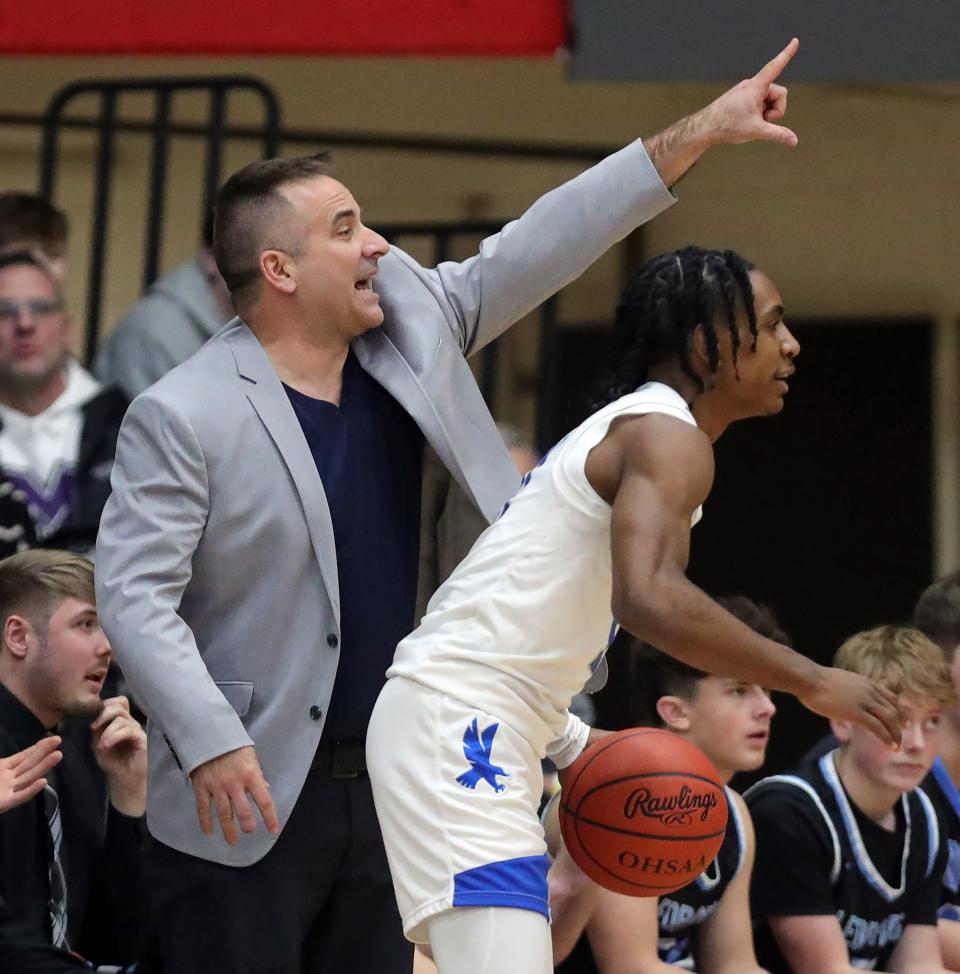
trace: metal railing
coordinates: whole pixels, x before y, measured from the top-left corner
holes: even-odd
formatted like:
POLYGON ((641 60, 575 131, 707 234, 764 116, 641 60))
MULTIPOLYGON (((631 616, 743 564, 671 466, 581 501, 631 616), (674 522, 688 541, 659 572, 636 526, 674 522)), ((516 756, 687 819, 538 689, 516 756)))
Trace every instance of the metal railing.
POLYGON ((153 115, 138 123, 138 130, 150 136, 151 144, 142 284, 145 289, 157 277, 163 233, 163 216, 168 180, 170 143, 179 131, 171 115, 174 96, 186 92, 207 94, 207 116, 197 129, 207 145, 202 175, 202 214, 209 214, 221 180, 224 144, 227 138, 226 119, 229 98, 242 90, 260 97, 264 118, 257 136, 264 159, 279 153, 281 116, 280 103, 272 89, 257 78, 242 76, 203 77, 85 80, 66 86, 53 96, 42 118, 43 138, 41 151, 39 193, 51 201, 55 192, 60 154, 60 139, 63 129, 81 127, 94 129, 98 141, 93 177, 93 216, 90 241, 87 298, 85 313, 87 360, 92 361, 98 338, 105 271, 105 257, 114 169, 115 142, 119 133, 131 130, 129 124, 120 118, 120 101, 127 94, 153 95, 153 115), (77 101, 93 96, 99 104, 94 119, 84 119, 78 127, 68 113, 77 101))

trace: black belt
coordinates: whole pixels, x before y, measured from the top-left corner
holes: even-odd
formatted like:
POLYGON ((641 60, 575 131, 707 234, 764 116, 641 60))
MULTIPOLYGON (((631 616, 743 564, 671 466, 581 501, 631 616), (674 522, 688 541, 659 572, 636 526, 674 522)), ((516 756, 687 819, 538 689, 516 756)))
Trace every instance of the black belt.
POLYGON ((316 750, 311 766, 311 771, 328 774, 335 779, 344 779, 355 778, 366 773, 365 742, 331 742, 321 741, 316 750))

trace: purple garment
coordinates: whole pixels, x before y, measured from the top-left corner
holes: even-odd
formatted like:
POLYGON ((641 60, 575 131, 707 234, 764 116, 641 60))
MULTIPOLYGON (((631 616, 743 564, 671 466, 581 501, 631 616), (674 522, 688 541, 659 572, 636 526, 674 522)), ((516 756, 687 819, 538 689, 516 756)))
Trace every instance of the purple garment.
POLYGON ((38 539, 42 540, 53 535, 64 523, 69 515, 70 503, 75 481, 75 469, 71 466, 58 464, 46 482, 41 482, 28 474, 17 472, 8 472, 7 477, 14 486, 25 494, 28 511, 33 522, 38 539))

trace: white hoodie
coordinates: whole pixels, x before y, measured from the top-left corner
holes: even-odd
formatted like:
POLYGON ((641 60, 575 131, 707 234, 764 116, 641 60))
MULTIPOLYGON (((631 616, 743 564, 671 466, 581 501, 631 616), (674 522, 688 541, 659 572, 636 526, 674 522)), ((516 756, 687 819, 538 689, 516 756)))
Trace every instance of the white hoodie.
POLYGON ((0 468, 15 487, 23 493, 39 539, 55 534, 69 514, 69 502, 79 450, 83 419, 82 408, 101 391, 102 386, 72 358, 67 364, 66 388, 47 409, 35 416, 29 416, 0 403, 0 468))

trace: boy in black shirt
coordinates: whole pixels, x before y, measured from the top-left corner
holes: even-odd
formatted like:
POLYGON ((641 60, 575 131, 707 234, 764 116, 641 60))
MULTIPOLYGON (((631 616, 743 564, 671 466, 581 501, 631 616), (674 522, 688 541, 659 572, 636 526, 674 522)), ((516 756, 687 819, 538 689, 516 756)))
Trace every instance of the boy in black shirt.
POLYGON ((848 722, 831 722, 839 747, 802 766, 795 775, 777 775, 759 782, 746 795, 756 831, 757 855, 751 890, 758 959, 773 974, 839 974, 856 969, 933 972, 943 970, 936 925, 946 853, 933 803, 918 786, 932 767, 939 742, 943 710, 957 699, 941 650, 917 630, 887 626, 850 637, 837 652, 834 666, 868 676, 898 694, 907 719, 900 749, 895 751, 848 722))

